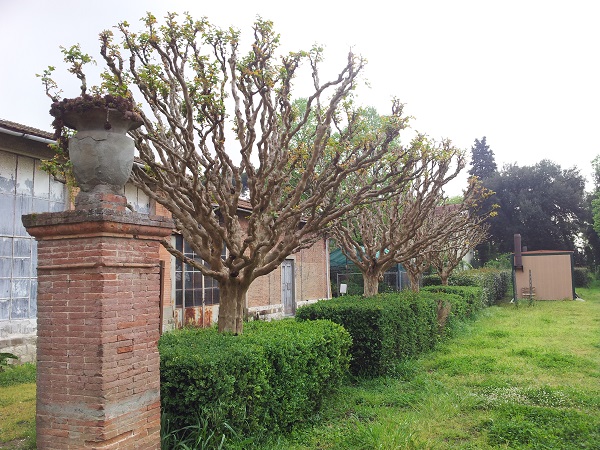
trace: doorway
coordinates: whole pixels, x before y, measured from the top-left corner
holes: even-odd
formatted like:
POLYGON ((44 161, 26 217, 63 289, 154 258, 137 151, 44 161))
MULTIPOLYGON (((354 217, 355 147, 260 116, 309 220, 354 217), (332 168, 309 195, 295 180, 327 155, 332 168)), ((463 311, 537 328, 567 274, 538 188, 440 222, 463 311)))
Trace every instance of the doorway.
POLYGON ((294 279, 294 260, 290 259, 287 259, 282 262, 281 267, 282 300, 284 315, 289 316, 294 315, 295 311, 294 279))

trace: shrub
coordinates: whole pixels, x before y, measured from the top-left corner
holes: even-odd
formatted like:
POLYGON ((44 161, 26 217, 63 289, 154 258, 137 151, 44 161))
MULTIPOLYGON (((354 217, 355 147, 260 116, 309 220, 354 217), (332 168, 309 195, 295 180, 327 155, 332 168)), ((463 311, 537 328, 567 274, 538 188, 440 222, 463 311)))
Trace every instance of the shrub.
POLYGON ((482 299, 484 306, 489 306, 504 298, 512 283, 512 272, 508 270, 484 269, 486 268, 464 271, 451 275, 449 279, 449 285, 458 286, 479 286, 482 290, 482 299))
POLYGON ((588 288, 592 280, 592 276, 590 272, 587 268, 583 267, 575 267, 573 274, 574 280, 574 284, 576 288, 588 288))
POLYGON ((11 365, 5 370, 0 372, 0 386, 5 387, 25 383, 36 383, 36 368, 35 364, 29 363, 23 363, 25 364, 11 365))
POLYGON ((421 296, 412 292, 406 291, 400 293, 382 294, 372 298, 365 298, 358 296, 349 296, 319 302, 299 308, 295 314, 298 321, 321 319, 328 319, 341 325, 351 334, 353 343, 350 352, 352 356, 351 371, 354 375, 369 376, 377 376, 390 372, 398 361, 432 348, 438 340, 437 301, 431 296, 421 296))
POLYGON ((455 319, 462 320, 474 317, 475 313, 486 306, 483 297, 481 288, 476 286, 430 286, 422 288, 422 293, 437 293, 454 294, 454 296, 449 296, 445 299, 451 302, 451 317, 455 319), (457 301, 455 296, 458 296, 459 300, 457 301))
POLYGON ((430 286, 435 286, 442 285, 442 282, 440 277, 436 274, 430 274, 432 275, 427 275, 423 276, 422 281, 422 285, 423 287, 430 286))
POLYGON ((172 430, 196 425, 199 417, 208 421, 209 428, 219 434, 225 434, 224 425, 242 435, 253 435, 290 429, 295 423, 305 420, 318 411, 325 397, 337 389, 347 371, 349 362, 348 351, 351 341, 347 332, 340 326, 327 321, 300 323, 290 320, 269 322, 251 322, 245 326, 245 333, 239 336, 220 334, 214 329, 186 329, 164 334, 159 343, 161 358, 161 400, 164 413, 168 418, 172 430))

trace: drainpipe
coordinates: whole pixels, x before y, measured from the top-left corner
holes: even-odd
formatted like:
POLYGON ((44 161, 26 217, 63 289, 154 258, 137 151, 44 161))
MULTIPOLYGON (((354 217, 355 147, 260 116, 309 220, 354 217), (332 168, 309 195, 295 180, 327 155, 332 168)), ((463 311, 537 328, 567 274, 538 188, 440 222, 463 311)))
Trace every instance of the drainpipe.
POLYGON ((17 132, 9 129, 2 128, 2 133, 25 138, 31 140, 47 144, 56 144, 56 142, 57 141, 46 138, 41 137, 34 135, 21 132, 17 132))

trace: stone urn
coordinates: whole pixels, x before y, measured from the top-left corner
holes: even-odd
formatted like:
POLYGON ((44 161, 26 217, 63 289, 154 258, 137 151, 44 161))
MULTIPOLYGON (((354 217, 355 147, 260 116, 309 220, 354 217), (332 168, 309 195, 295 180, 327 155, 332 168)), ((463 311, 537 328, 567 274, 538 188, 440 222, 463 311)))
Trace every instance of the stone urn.
POLYGON ((142 123, 137 115, 125 113, 119 110, 111 108, 96 107, 83 111, 67 111, 63 117, 64 125, 77 131, 69 140, 69 156, 72 163, 73 173, 80 190, 75 200, 75 209, 88 209, 115 205, 121 205, 120 209, 126 205, 126 200, 124 196, 124 186, 130 177, 133 164, 135 147, 133 139, 126 135, 128 131, 138 128, 142 123))

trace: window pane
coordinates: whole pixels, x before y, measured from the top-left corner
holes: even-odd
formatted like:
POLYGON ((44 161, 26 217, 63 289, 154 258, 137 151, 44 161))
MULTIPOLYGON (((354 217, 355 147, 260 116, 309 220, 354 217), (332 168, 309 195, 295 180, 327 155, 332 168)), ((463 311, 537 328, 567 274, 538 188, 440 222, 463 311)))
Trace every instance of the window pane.
POLYGON ((13 239, 9 237, 1 237, 0 240, 0 257, 11 257, 12 255, 12 247, 13 239))
POLYGON ((31 245, 33 240, 29 238, 14 238, 14 257, 31 257, 31 245))
POLYGON ((9 278, 11 277, 12 269, 12 259, 10 258, 0 258, 0 278, 9 278))
POLYGON ((31 271, 31 262, 30 258, 14 258, 13 261, 13 271, 12 278, 29 278, 32 276, 31 271))
POLYGON ((10 298, 11 286, 11 280, 8 278, 0 278, 0 299, 8 299, 10 298))
POLYGON ((65 184, 61 182, 53 178, 55 177, 50 177, 50 194, 49 196, 52 201, 63 205, 62 209, 57 210, 65 210, 64 205, 67 199, 67 188, 65 184))
POLYGON ((48 200, 36 198, 34 196, 33 201, 32 213, 33 212, 38 213, 49 212, 50 208, 48 200))
POLYGON ((180 290, 183 289, 182 274, 182 272, 181 271, 177 271, 175 274, 175 286, 176 290, 180 290))
POLYGON ((211 305, 212 305, 213 297, 213 292, 212 288, 210 289, 205 289, 204 292, 204 304, 208 306, 211 305))
POLYGON ((177 290, 176 288, 175 299, 175 306, 178 307, 182 307, 183 305, 183 291, 181 290, 177 290))
POLYGON ((191 289, 186 289, 185 292, 185 306, 187 307, 196 306, 195 304, 194 291, 191 289))
POLYGON ((60 212, 66 210, 65 203, 63 202, 50 202, 49 207, 49 211, 47 212, 60 212))
POLYGON ((203 282, 203 276, 201 272, 197 271, 193 273, 193 278, 192 287, 194 290, 201 289, 203 285, 202 280, 203 282))
POLYGON ((37 160, 35 162, 34 182, 33 195, 38 198, 49 199, 50 194, 50 190, 49 181, 50 177, 48 173, 47 173, 41 169, 41 161, 37 160))
POLYGON ((12 279, 12 299, 19 298, 29 298, 30 294, 30 279, 12 279))
MULTIPOLYGON (((0 192, 0 211, 2 212, 0 215, 0 235, 13 235, 14 229, 15 203, 15 196, 10 194, 4 194, 0 192)), ((1 179, 0 180, 0 184, 2 184, 1 179)))
POLYGON ((0 151, 0 191, 5 193, 14 194, 16 181, 15 179, 16 163, 16 155, 0 151))
POLYGON ((28 298, 18 298, 12 300, 11 319, 23 319, 28 318, 29 310, 29 303, 28 298))
POLYGON ((32 197, 20 195, 15 198, 15 209, 14 226, 14 230, 15 236, 29 236, 24 227, 22 223, 21 216, 31 213, 32 203, 32 197))
POLYGON ((31 288, 31 295, 29 305, 29 318, 36 318, 37 316, 37 283, 36 281, 32 281, 31 288))
POLYGON ((10 317, 10 309, 9 304, 10 306, 10 301, 8 300, 0 300, 0 320, 8 320, 10 317))
POLYGON ((16 194, 20 194, 28 196, 33 196, 33 185, 34 179, 33 175, 34 171, 34 159, 29 157, 19 156, 17 163, 16 190, 16 194))

